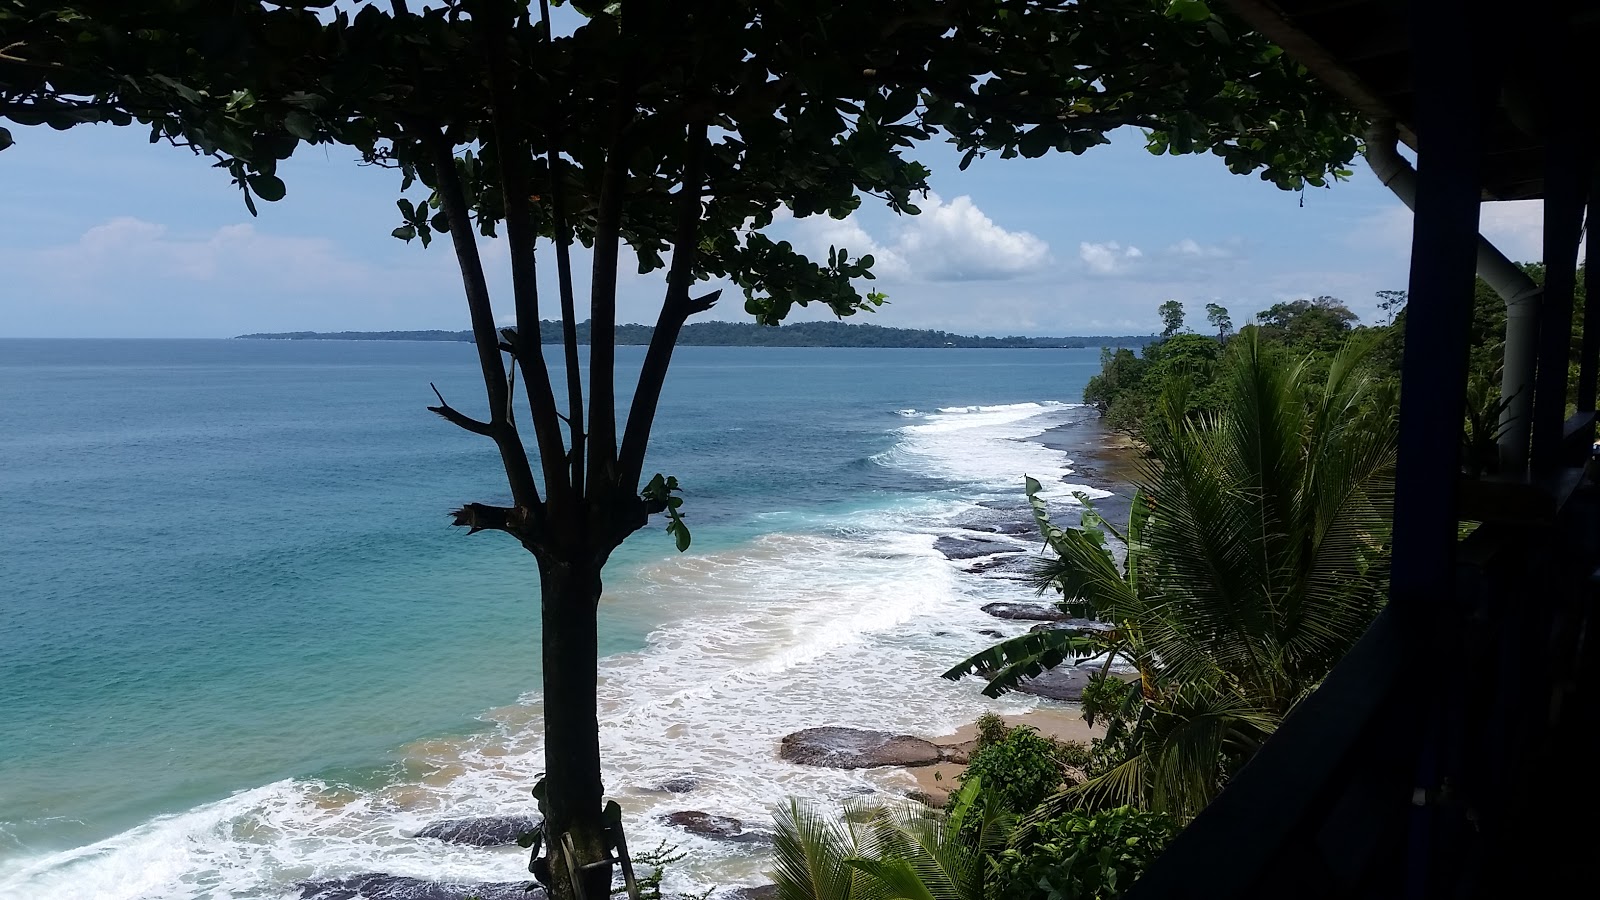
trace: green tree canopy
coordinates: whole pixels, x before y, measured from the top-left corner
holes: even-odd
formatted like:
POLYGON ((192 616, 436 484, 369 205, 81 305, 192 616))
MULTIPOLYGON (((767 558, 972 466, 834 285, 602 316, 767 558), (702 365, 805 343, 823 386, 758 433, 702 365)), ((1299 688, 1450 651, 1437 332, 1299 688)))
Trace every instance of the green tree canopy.
POLYGON ((1170 338, 1182 331, 1184 327, 1185 313, 1183 304, 1176 300, 1169 300, 1162 303, 1157 310, 1163 324, 1161 338, 1170 338))

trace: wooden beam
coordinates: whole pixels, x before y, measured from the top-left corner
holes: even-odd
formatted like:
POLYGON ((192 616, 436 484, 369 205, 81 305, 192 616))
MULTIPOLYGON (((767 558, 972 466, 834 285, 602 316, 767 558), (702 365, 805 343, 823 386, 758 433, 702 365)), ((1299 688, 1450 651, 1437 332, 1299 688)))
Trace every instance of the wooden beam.
MULTIPOLYGON (((1547 138, 1545 175, 1544 242, 1545 284, 1541 303, 1538 366, 1534 386, 1532 465, 1535 471, 1549 471, 1563 465, 1563 433, 1568 397, 1568 376, 1578 247, 1582 231, 1582 219, 1590 181, 1585 134, 1571 117, 1549 117, 1552 131, 1547 138)), ((1547 103, 1561 95, 1562 66, 1551 66, 1545 81, 1547 103)))

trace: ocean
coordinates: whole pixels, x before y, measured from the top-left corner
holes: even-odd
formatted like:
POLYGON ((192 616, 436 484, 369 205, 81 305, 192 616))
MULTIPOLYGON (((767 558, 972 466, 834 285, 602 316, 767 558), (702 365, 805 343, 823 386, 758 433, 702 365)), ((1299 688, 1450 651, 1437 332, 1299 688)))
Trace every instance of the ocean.
MULTIPOLYGON (((374 872, 437 881, 506 882, 525 878, 525 850, 462 847, 412 837, 428 821, 534 809, 527 791, 541 768, 537 577, 532 558, 503 536, 451 529, 445 512, 465 501, 504 501, 506 488, 491 446, 427 413, 432 384, 468 413, 483 405, 473 349, 464 343, 0 340, 0 898, 291 898, 308 882, 374 872)), ((759 882, 766 862, 759 847, 688 836, 658 818, 685 808, 738 817, 757 829, 787 796, 833 798, 910 788, 904 771, 807 769, 777 759, 777 739, 795 729, 833 724, 939 736, 989 710, 1017 712, 1042 701, 1017 695, 997 702, 937 674, 994 638, 1027 629, 981 612, 985 602, 1034 599, 1031 590, 970 540, 1023 521, 1022 475, 1037 476, 1064 507, 1075 490, 1104 493, 1074 472, 1073 457, 1100 433, 1079 401, 1099 351, 687 348, 675 356, 646 467, 679 478, 695 544, 679 555, 658 521, 633 536, 609 562, 600 613, 602 734, 608 792, 622 803, 635 849, 669 841, 689 853, 669 871, 669 890, 759 882), (686 795, 653 789, 673 778, 693 780, 686 795)), ((631 383, 643 348, 621 347, 619 385, 631 383)), ((984 537, 1027 550, 1032 535, 984 537)))

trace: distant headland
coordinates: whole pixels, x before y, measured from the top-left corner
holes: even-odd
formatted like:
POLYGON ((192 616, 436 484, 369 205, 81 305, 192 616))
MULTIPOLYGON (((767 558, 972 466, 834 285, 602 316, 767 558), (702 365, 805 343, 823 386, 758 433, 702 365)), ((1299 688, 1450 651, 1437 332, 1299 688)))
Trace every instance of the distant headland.
MULTIPOLYGON (((677 344, 681 346, 838 347, 886 348, 1043 348, 1142 347, 1155 336, 986 337, 954 334, 936 330, 899 328, 828 321, 797 322, 776 327, 747 323, 711 321, 684 325, 677 344)), ((472 341, 471 331, 421 330, 417 331, 260 333, 240 335, 238 339, 285 340, 472 341)), ((653 333, 653 326, 625 324, 616 327, 616 342, 620 345, 647 345, 653 333)), ((561 343, 561 326, 557 321, 541 321, 541 341, 546 344, 561 343)), ((589 344, 589 322, 577 325, 578 343, 589 344)))

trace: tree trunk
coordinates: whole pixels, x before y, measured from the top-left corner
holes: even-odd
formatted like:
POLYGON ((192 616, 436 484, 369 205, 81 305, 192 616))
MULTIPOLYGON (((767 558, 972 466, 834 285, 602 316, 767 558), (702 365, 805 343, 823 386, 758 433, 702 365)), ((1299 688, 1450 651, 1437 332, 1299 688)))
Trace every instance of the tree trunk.
MULTIPOLYGON (((604 832, 597 706, 597 606, 601 590, 600 561, 586 558, 568 562, 540 560, 543 637, 543 671, 545 734, 546 837, 555 900, 576 900, 580 896, 571 883, 562 834, 569 836, 576 852, 576 867, 608 859, 610 842, 604 832)), ((603 865, 582 873, 582 897, 586 900, 606 900, 610 892, 612 866, 603 865)))

